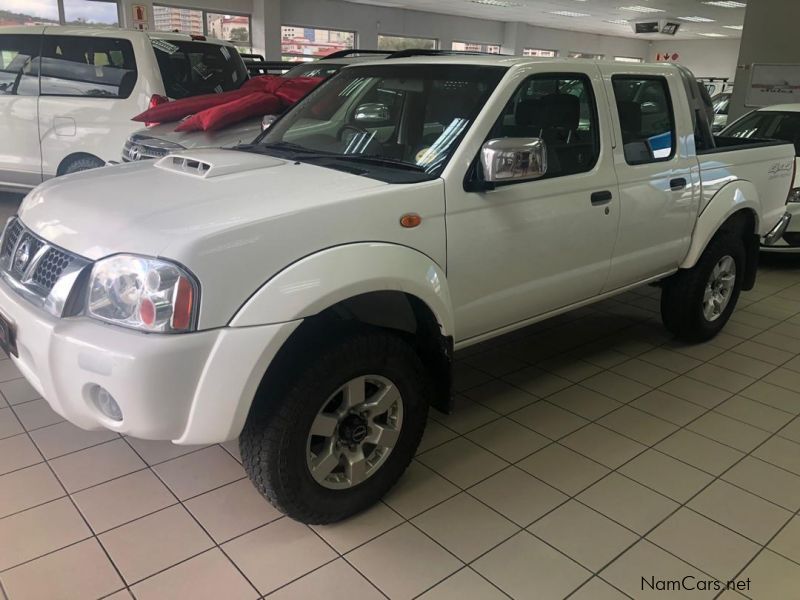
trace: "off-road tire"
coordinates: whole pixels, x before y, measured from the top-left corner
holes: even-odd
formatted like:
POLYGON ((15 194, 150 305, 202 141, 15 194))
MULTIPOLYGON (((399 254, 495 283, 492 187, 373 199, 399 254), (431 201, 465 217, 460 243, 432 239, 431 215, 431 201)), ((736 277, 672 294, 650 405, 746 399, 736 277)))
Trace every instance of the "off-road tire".
POLYGON ((746 254, 743 238, 734 231, 720 231, 710 242, 697 263, 693 268, 680 271, 663 283, 661 298, 661 313, 664 326, 680 340, 693 343, 699 343, 711 339, 721 331, 734 311, 741 291, 746 269, 746 254), (733 257, 736 267, 736 275, 733 290, 727 305, 717 319, 710 322, 705 316, 703 310, 703 301, 706 285, 716 264, 725 256, 733 257))
POLYGON ((402 337, 381 329, 359 329, 315 349, 308 349, 301 353, 303 364, 292 372, 285 383, 260 392, 240 436, 240 449, 244 467, 255 487, 276 508, 293 519, 308 524, 323 524, 339 521, 372 506, 396 483, 412 460, 424 432, 432 390, 428 375, 416 352, 402 337), (331 490, 313 480, 306 461, 307 441, 311 423, 328 398, 345 382, 365 374, 380 375, 392 381, 401 393, 404 413, 402 427, 397 443, 381 468, 360 484, 344 490, 331 490))

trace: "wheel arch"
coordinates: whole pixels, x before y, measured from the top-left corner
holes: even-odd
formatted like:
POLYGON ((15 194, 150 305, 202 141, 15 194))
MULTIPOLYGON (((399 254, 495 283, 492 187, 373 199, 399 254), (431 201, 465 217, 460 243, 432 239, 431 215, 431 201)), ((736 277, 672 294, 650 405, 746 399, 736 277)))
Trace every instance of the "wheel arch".
MULTIPOLYGON (((756 251, 758 245, 759 217, 761 205, 758 193, 752 181, 737 180, 722 187, 705 206, 697 220, 688 252, 680 266, 684 270, 695 266, 711 240, 718 232, 735 228, 748 237, 756 236, 756 251)), ((752 238, 746 241, 748 252, 748 275, 751 270, 751 252, 752 238)))

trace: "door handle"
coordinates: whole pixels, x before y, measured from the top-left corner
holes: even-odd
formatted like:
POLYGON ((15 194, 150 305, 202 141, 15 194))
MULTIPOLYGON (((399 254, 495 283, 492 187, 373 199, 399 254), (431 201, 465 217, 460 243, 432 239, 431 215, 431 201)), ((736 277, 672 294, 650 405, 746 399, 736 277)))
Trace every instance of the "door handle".
POLYGON ((687 180, 684 178, 675 178, 670 181, 670 187, 671 191, 679 191, 684 190, 687 186, 687 180))
POLYGON ((613 198, 612 191, 601 191, 595 192, 591 194, 591 204, 596 206, 603 205, 610 203, 613 198))

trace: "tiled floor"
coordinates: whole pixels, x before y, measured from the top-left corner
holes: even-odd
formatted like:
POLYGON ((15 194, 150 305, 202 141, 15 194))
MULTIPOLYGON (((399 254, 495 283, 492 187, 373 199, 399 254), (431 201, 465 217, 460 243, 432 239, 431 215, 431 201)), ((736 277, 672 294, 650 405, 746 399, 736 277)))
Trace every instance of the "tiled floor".
MULTIPOLYGON (((7 599, 168 598, 423 598, 427 599, 570 598, 578 600, 663 597, 665 592, 642 591, 642 578, 751 579, 746 596, 756 600, 800 598, 800 259, 769 260, 755 291, 745 294, 727 331, 711 343, 688 347, 670 340, 658 323, 657 289, 646 288, 538 325, 458 355, 458 408, 452 416, 433 413, 419 455, 397 487, 378 506, 351 520, 334 526, 308 527, 282 517, 254 492, 239 463, 236 443, 188 448, 80 430, 60 420, 20 377, 8 360, 0 361, 0 580, 7 599)), ((712 598, 718 593, 686 592, 687 597, 712 598)), ((726 591, 723 600, 746 597, 726 591)))

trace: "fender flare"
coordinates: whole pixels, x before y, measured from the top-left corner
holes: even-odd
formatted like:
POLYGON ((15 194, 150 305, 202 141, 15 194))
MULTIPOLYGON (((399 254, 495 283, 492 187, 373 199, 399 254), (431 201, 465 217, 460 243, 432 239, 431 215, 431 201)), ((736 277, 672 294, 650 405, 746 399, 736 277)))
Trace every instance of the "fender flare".
POLYGON ((722 187, 705 206, 698 217, 693 234, 689 250, 679 268, 688 269, 696 265, 708 244, 728 218, 738 211, 745 209, 751 210, 754 214, 755 226, 754 235, 758 232, 761 207, 759 195, 753 183, 745 180, 737 180, 722 187))
POLYGON ((364 242, 332 247, 304 257, 273 276, 242 305, 229 323, 231 327, 245 327, 294 321, 315 315, 337 303, 365 293, 381 291, 399 291, 417 297, 429 307, 439 323, 443 335, 454 336, 453 311, 445 272, 432 258, 417 250, 399 244, 364 242))

